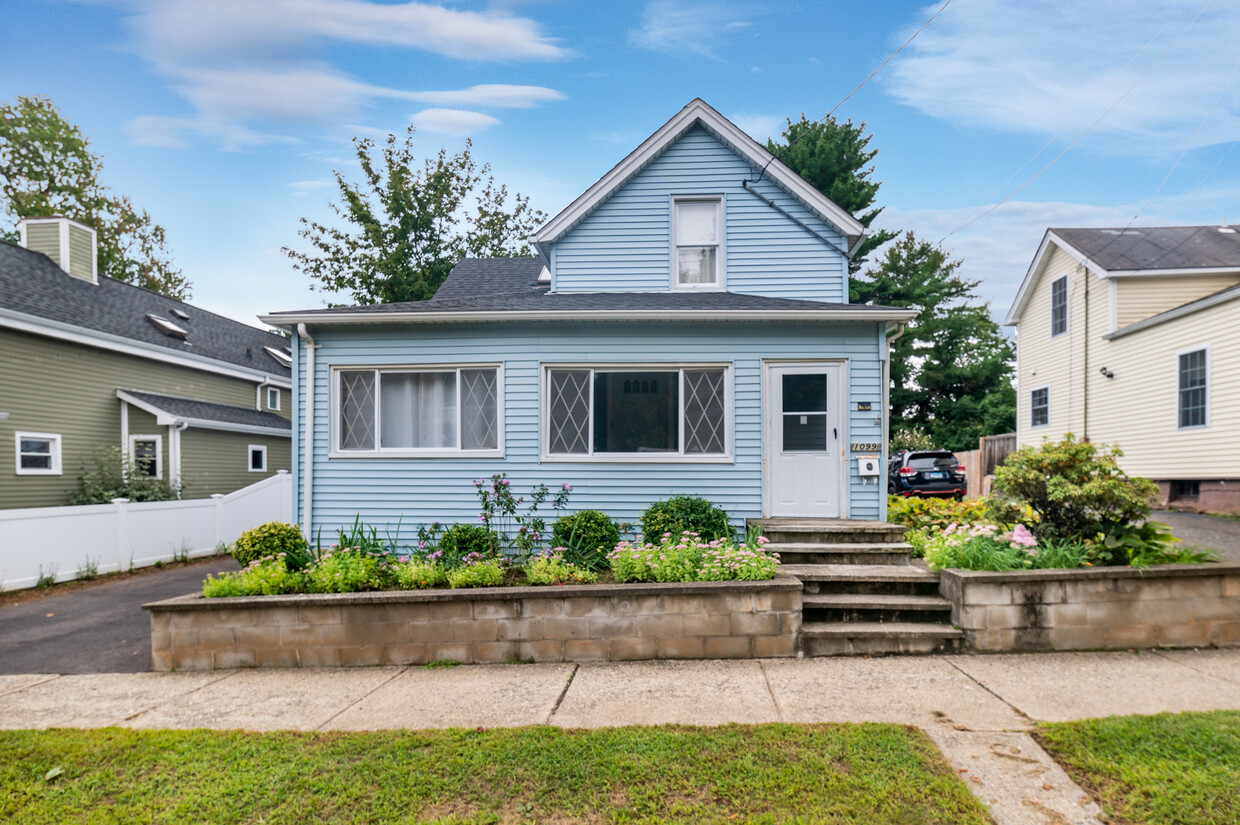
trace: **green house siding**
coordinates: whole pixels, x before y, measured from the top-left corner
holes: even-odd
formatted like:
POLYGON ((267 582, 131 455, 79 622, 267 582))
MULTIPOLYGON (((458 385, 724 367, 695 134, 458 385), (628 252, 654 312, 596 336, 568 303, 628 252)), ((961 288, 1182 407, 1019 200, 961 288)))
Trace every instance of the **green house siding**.
MULTIPOLYGON (((121 403, 116 396, 116 388, 143 390, 254 408, 256 382, 118 353, 9 329, 0 329, 0 411, 10 414, 0 421, 0 509, 64 505, 79 487, 79 477, 90 462, 93 446, 119 446, 121 441, 121 403), (62 441, 62 474, 58 476, 17 475, 15 432, 60 433, 62 441)), ((169 466, 169 427, 155 427, 153 416, 129 406, 129 433, 161 434, 165 477, 169 466)), ((288 468, 288 449, 268 453, 271 469, 288 468)), ((187 480, 194 471, 189 459, 183 457, 182 470, 187 480)), ((261 479, 262 473, 247 476, 232 489, 261 479)), ((289 416, 287 403, 280 415, 289 416)))
POLYGON ((188 498, 200 498, 218 493, 226 493, 268 478, 281 469, 287 470, 290 465, 290 438, 284 438, 190 428, 181 434, 181 442, 183 477, 183 495, 188 498), (267 447, 267 472, 251 472, 248 467, 249 445, 262 445, 267 447))

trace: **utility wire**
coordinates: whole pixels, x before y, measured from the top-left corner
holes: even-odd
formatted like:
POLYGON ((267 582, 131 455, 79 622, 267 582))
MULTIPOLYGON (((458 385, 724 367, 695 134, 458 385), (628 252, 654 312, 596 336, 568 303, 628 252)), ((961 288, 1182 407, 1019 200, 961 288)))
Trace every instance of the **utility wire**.
POLYGON ((1205 12, 1214 3, 1210 0, 1146 69, 1108 108, 1061 152, 1041 169, 1003 199, 975 217, 968 220, 947 233, 938 243, 941 244, 953 235, 969 226, 994 211, 1030 185, 1080 142, 1132 92, 1205 12))
MULTIPOLYGON (((853 96, 873 78, 900 53, 935 19, 951 4, 952 0, 946 0, 940 8, 930 17, 897 49, 892 53, 856 87, 829 111, 826 115, 814 121, 814 123, 824 122, 828 119, 848 100, 853 96)), ((753 183, 763 178, 770 164, 806 135, 809 131, 805 131, 774 154, 762 168, 756 180, 749 182, 753 183)))

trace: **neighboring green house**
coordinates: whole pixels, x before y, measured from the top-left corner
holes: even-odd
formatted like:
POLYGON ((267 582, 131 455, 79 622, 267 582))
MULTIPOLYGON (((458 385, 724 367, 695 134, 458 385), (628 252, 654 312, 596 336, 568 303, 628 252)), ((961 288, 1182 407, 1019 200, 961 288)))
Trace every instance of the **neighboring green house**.
POLYGON ((0 509, 65 505, 79 488, 82 472, 92 465, 95 447, 119 447, 130 455, 136 471, 181 484, 183 498, 199 498, 249 485, 290 467, 290 355, 285 338, 197 308, 177 300, 97 274, 94 230, 68 218, 25 219, 20 226, 20 245, 0 243, 0 509))

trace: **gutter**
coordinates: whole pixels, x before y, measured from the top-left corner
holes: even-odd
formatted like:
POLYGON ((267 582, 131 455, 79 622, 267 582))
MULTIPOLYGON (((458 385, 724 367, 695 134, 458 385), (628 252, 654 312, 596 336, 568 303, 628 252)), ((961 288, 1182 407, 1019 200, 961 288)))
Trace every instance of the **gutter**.
POLYGON ((738 321, 881 321, 906 322, 916 317, 916 311, 900 308, 877 309, 868 307, 863 309, 725 310, 592 310, 557 311, 539 310, 501 311, 461 311, 327 312, 318 311, 278 313, 259 317, 263 322, 274 326, 290 328, 307 324, 419 324, 524 321, 738 321))
POLYGON ((305 387, 305 411, 303 431, 303 481, 302 528, 308 540, 313 536, 311 529, 311 505, 314 423, 314 391, 316 371, 315 364, 315 357, 317 346, 309 334, 305 323, 297 323, 297 334, 306 345, 307 354, 305 360, 306 368, 299 380, 305 387))

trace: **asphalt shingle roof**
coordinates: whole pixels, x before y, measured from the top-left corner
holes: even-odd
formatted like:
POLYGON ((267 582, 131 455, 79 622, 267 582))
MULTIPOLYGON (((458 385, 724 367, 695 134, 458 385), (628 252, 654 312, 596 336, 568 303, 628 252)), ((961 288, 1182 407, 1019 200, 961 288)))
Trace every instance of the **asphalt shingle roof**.
POLYGON ((274 428, 291 431, 291 423, 286 419, 273 413, 254 409, 135 390, 121 390, 125 393, 179 418, 199 419, 223 423, 274 428))
POLYGON ((47 256, 10 243, 0 242, 0 308, 112 335, 182 353, 204 357, 282 377, 288 378, 292 371, 263 350, 264 346, 280 349, 289 347, 287 339, 192 306, 188 303, 100 275, 97 285, 68 275, 47 256), (146 315, 156 315, 188 331, 184 339, 167 334, 147 320, 146 315), (173 313, 174 308, 190 317, 186 320, 173 313))
POLYGON ((1099 266, 1109 271, 1160 269, 1219 269, 1240 268, 1240 227, 1225 227, 1236 231, 1223 233, 1218 226, 1174 226, 1170 227, 1134 227, 1126 229, 1086 228, 1054 228, 1050 230, 1099 266))

